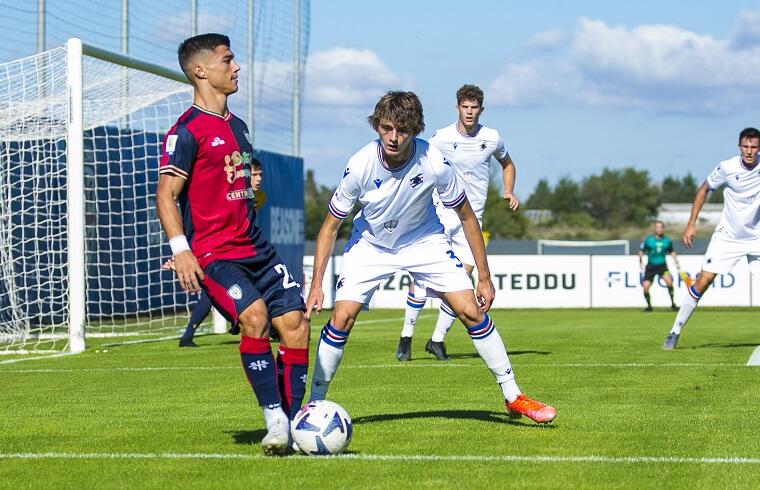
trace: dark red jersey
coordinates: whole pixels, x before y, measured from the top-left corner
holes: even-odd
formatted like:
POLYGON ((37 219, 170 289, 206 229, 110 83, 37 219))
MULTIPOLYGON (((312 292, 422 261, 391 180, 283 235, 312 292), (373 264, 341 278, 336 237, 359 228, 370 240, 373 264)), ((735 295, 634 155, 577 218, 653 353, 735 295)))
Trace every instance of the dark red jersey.
POLYGON ((263 237, 255 222, 255 204, 250 183, 250 165, 254 154, 249 133, 245 123, 231 113, 224 117, 193 105, 177 121, 164 138, 159 172, 183 178, 187 182, 178 199, 184 226, 184 230, 194 254, 203 268, 215 260, 248 258, 270 250, 271 246, 263 237))

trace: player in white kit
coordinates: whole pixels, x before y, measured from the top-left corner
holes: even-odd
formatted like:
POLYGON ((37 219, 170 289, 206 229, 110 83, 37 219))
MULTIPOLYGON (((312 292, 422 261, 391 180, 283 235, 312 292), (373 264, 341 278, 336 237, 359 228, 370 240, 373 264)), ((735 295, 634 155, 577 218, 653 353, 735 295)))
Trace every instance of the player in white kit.
MULTIPOLYGON (((481 227, 490 178, 490 163, 492 156, 501 164, 504 189, 503 197, 512 211, 516 210, 520 203, 513 193, 515 178, 515 166, 498 131, 479 124, 479 118, 483 111, 484 92, 475 85, 465 84, 456 92, 458 121, 436 131, 429 142, 438 149, 451 164, 464 190, 481 227)), ((475 263, 458 216, 454 209, 446 208, 434 193, 436 210, 455 255, 463 264, 468 273, 472 273, 475 263)), ((415 293, 415 287, 411 286, 407 297, 404 323, 396 354, 398 361, 407 361, 411 359, 411 346, 415 323, 426 301, 424 291, 420 294, 415 293)), ((438 320, 431 338, 426 342, 425 349, 439 360, 449 360, 444 340, 456 317, 449 305, 441 303, 438 320)))
POLYGON ((446 301, 464 324, 480 356, 494 375, 512 416, 525 415, 537 422, 550 422, 556 415, 556 409, 523 395, 515 382, 514 374, 502 340, 487 312, 493 302, 495 290, 491 281, 482 237, 477 219, 451 166, 438 150, 416 136, 424 130, 422 105, 414 92, 387 92, 380 100, 368 120, 379 137, 354 154, 349 161, 342 179, 329 204, 329 209, 318 235, 315 247, 314 272, 306 307, 309 318, 313 308, 319 313, 323 302, 322 281, 340 224, 351 212, 357 200, 361 207, 361 216, 355 219, 354 230, 344 252, 343 270, 336 285, 335 305, 330 319, 322 330, 315 360, 310 400, 323 399, 342 359, 344 347, 360 311, 367 306, 378 285, 398 271, 407 270, 417 283, 446 301), (470 278, 451 248, 432 204, 432 193, 436 190, 443 205, 456 210, 473 254, 479 274, 475 296, 470 278))
POLYGON ((739 155, 720 163, 709 175, 705 181, 699 188, 694 199, 689 220, 683 235, 683 243, 691 249, 696 230, 697 218, 709 192, 724 187, 724 205, 721 219, 712 236, 705 255, 701 271, 693 285, 689 287, 671 330, 661 348, 668 350, 675 349, 682 330, 702 297, 718 274, 726 274, 745 256, 753 273, 760 267, 760 167, 758 163, 758 151, 760 151, 760 131, 754 128, 746 128, 739 134, 739 155))

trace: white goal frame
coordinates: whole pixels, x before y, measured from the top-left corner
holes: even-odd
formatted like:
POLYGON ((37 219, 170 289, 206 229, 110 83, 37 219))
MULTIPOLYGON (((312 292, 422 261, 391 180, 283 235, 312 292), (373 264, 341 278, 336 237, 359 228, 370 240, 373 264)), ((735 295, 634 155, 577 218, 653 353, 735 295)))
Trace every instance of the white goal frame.
MULTIPOLYGON (((88 56, 122 66, 142 71, 186 84, 190 84, 183 73, 125 55, 115 53, 83 43, 80 39, 73 38, 66 41, 66 82, 70 108, 67 123, 67 143, 66 147, 68 195, 67 211, 68 215, 67 243, 68 249, 69 315, 68 321, 69 351, 76 354, 85 350, 86 301, 85 238, 85 200, 83 94, 83 56, 88 56)), ((213 333, 222 333, 226 331, 226 320, 214 309, 213 333)))
POLYGON ((548 246, 574 248, 584 248, 608 246, 623 246, 625 255, 630 255, 630 244, 629 240, 622 239, 612 240, 590 240, 585 241, 573 240, 562 240, 540 239, 537 242, 537 255, 544 255, 544 246, 548 246))

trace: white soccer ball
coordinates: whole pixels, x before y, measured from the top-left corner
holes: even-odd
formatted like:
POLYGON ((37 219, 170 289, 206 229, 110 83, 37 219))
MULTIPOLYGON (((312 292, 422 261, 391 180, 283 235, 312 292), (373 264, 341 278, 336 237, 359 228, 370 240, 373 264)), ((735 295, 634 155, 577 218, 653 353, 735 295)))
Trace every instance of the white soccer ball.
POLYGON ((301 452, 311 455, 334 455, 339 454, 347 448, 352 436, 352 422, 346 410, 337 403, 327 400, 317 400, 308 403, 297 413, 291 424, 291 431, 292 437, 301 452))

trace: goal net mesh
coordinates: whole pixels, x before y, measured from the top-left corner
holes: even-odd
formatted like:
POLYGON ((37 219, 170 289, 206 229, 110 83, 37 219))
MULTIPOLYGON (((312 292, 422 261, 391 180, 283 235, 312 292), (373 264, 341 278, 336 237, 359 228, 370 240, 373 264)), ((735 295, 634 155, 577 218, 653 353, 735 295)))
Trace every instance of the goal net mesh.
MULTIPOLYGON (((86 330, 88 335, 124 335, 173 333, 186 317, 189 304, 195 300, 178 289, 171 273, 160 268, 169 251, 155 213, 154 193, 158 177, 157 166, 163 134, 192 101, 190 85, 86 56, 82 59, 83 71, 86 330)), ((68 316, 66 123, 70 108, 66 82, 66 48, 57 48, 46 52, 0 65, 0 352, 36 352, 59 351, 67 348, 68 316)))

